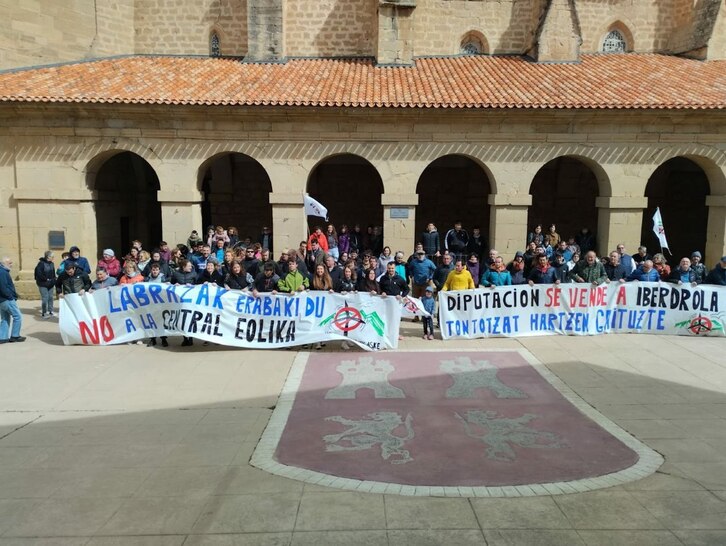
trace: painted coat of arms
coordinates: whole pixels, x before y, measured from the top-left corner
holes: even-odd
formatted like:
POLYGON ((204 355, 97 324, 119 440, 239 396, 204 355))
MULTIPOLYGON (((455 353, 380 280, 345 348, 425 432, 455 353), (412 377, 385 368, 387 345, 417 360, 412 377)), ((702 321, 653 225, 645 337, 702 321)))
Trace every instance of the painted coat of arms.
POLYGON ((639 463, 639 453, 582 413, 517 351, 489 351, 485 352, 403 352, 380 354, 313 354, 291 371, 284 403, 279 406, 251 463, 258 467, 299 478, 326 476, 349 486, 366 482, 435 488, 498 488, 521 485, 572 482, 618 473, 639 463))

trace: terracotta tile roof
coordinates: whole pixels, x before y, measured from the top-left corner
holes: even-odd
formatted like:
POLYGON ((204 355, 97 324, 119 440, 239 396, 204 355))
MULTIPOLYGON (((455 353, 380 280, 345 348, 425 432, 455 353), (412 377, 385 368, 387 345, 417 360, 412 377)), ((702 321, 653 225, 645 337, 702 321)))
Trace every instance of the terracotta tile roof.
POLYGON ((246 64, 234 59, 143 56, 125 57, 0 73, 0 102, 118 103, 200 105, 262 105, 364 107, 473 108, 603 108, 726 109, 726 61, 703 62, 655 54, 604 55, 584 55, 580 64, 538 64, 516 56, 473 56, 417 59, 414 67, 378 67, 371 59, 296 59, 283 64, 246 64))

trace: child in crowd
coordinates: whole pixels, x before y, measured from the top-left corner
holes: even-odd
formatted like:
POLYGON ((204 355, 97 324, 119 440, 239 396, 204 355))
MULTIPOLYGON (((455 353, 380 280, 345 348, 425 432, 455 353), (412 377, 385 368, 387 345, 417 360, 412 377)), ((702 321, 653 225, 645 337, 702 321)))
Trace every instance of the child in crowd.
POLYGON ((433 318, 435 305, 435 301, 433 297, 433 290, 431 286, 427 286, 424 295, 421 299, 425 310, 431 315, 427 317, 423 317, 423 339, 434 340, 434 331, 433 318))

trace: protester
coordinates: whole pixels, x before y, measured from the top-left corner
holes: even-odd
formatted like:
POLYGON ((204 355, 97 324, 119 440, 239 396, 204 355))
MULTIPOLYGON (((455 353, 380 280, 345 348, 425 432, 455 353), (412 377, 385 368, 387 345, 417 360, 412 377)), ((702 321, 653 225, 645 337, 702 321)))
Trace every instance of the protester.
POLYGON ((10 273, 13 263, 10 257, 4 256, 0 262, 0 343, 24 342, 26 338, 20 335, 22 324, 22 315, 17 304, 17 293, 10 273))
POLYGON ((49 318, 54 316, 54 286, 57 279, 54 261, 54 253, 48 249, 40 259, 34 270, 34 278, 39 290, 41 298, 41 318, 49 318))

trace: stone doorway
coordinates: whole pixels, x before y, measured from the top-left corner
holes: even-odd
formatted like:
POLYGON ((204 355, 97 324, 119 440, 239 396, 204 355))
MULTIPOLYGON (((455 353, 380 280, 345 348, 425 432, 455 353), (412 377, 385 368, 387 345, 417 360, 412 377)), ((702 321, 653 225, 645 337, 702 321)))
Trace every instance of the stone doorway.
MULTIPOLYGON (((661 252, 658 240, 652 230, 653 222, 652 218, 656 208, 660 208, 663 223, 672 256, 667 251, 663 253, 671 266, 677 265, 682 257, 691 255, 696 249, 704 255, 706 242, 708 219, 708 210, 706 199, 710 192, 708 177, 701 167, 687 158, 677 157, 665 162, 656 169, 648 181, 645 192, 648 202, 648 208, 644 211, 641 232, 641 243, 648 248, 649 254, 661 252)), ((714 262, 714 257, 710 256, 710 261, 714 262)))
POLYGON ((139 239, 147 250, 157 247, 162 238, 161 208, 157 198, 157 193, 160 188, 159 179, 151 165, 139 155, 128 151, 115 153, 103 161, 95 176, 92 186, 97 195, 95 202, 96 227, 98 248, 94 259, 98 257, 105 248, 112 248, 120 258, 127 254, 132 240, 139 239))
POLYGON ((270 178, 260 163, 245 154, 237 153, 225 153, 208 160, 201 168, 201 188, 205 197, 202 206, 202 232, 205 237, 207 225, 221 225, 227 228, 231 226, 236 227, 241 239, 248 237, 254 242, 258 241, 263 227, 272 227, 272 211, 269 200, 269 195, 272 190, 270 178))
POLYGON ((316 226, 324 227, 331 222, 338 231, 341 225, 346 224, 352 231, 354 224, 359 224, 364 234, 368 226, 382 228, 383 224, 383 208, 381 202, 383 191, 383 182, 375 167, 365 159, 352 154, 342 154, 325 159, 314 168, 309 177, 307 187, 307 193, 328 209, 328 223, 323 218, 308 216, 307 223, 310 231, 316 226))
POLYGON ((420 242, 421 236, 429 222, 433 222, 439 232, 442 251, 444 247, 444 239, 449 229, 453 228, 455 221, 462 221, 462 227, 471 235, 473 229, 478 227, 486 243, 490 246, 489 228, 490 208, 488 202, 491 186, 487 173, 475 160, 459 155, 449 155, 437 159, 427 166, 418 181, 417 190, 419 201, 416 212, 416 242, 420 242))
MULTIPOLYGON (((556 230, 562 238, 566 239, 570 236, 576 236, 585 227, 597 238, 598 212, 596 201, 599 193, 597 176, 587 165, 578 159, 569 157, 558 157, 545 164, 535 175, 530 188, 532 202, 528 214, 527 232, 531 233, 536 225, 541 224, 545 235, 553 222, 556 226, 556 230)), ((522 250, 526 245, 526 239, 522 241, 522 250)))

